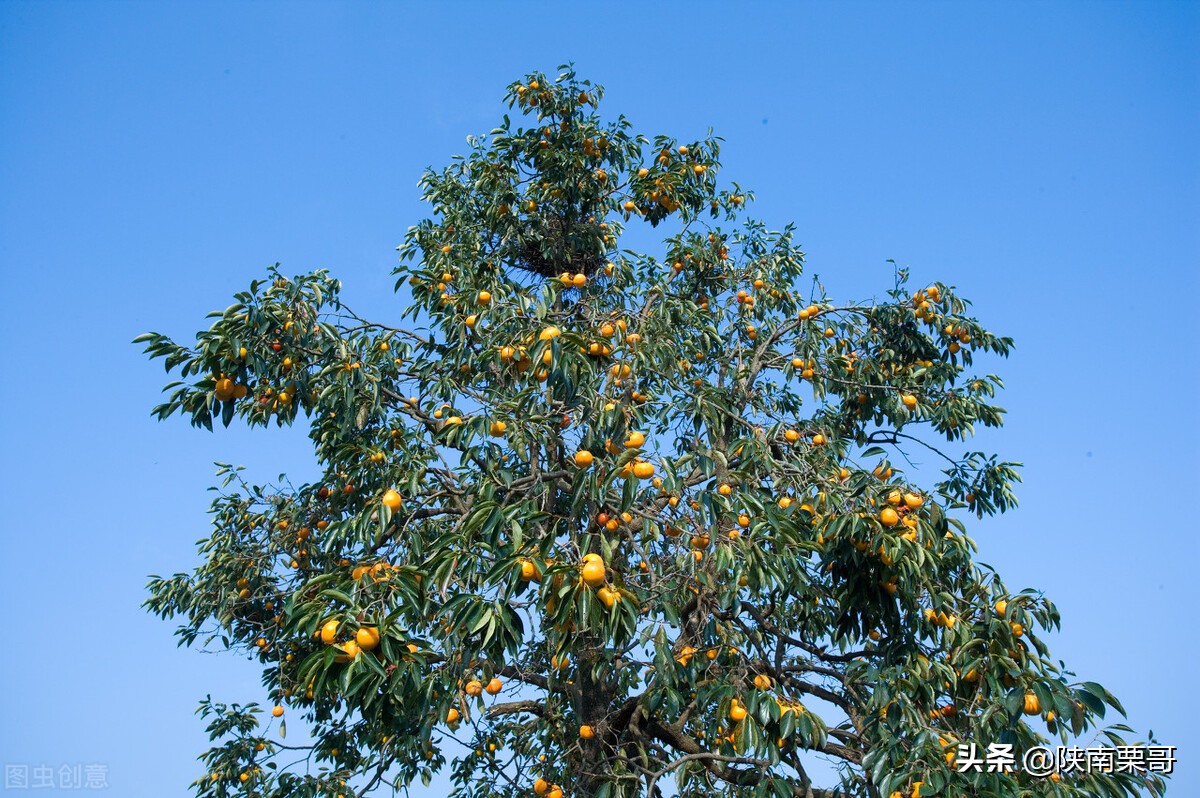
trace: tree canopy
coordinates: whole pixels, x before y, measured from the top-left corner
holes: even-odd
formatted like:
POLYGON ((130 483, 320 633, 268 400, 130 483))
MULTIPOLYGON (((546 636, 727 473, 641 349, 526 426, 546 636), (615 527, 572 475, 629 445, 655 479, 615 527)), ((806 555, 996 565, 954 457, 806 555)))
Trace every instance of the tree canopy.
POLYGON ((874 302, 838 303, 808 275, 791 225, 774 230, 746 213, 753 193, 720 179, 720 140, 641 136, 626 119, 598 114, 604 91, 565 68, 555 78, 535 72, 506 88, 504 122, 419 183, 430 210, 400 245, 395 318, 366 320, 341 301, 340 283, 325 271, 256 280, 188 346, 151 332, 136 339, 178 376, 156 416, 184 415, 195 425, 306 426, 323 475, 312 484, 253 484, 240 468, 222 464, 197 568, 150 582, 149 610, 180 621, 180 641, 249 656, 261 664, 266 701, 201 704, 212 740, 195 795, 332 796, 388 794, 443 771, 458 796, 627 798, 652 794, 778 796, 1075 796, 1161 794, 1161 778, 1140 773, 957 772, 958 744, 1060 745, 1088 732, 1120 746, 1132 730, 1103 723, 1116 698, 1052 660, 1042 636, 1061 622, 1055 606, 1038 590, 1011 591, 994 571, 976 562, 967 520, 1013 507, 1018 464, 968 446, 976 427, 1001 427, 1000 379, 975 365, 1011 353, 1012 341, 985 328, 951 284, 912 288, 902 268, 874 302), (625 245, 654 231, 660 242, 648 253, 625 245))

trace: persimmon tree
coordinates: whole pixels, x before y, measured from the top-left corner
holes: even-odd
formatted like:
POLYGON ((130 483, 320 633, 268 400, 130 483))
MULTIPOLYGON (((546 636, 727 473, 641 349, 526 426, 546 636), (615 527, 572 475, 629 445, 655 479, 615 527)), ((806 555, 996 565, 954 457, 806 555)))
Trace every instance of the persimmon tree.
POLYGON ((193 425, 306 426, 323 474, 313 484, 251 484, 241 469, 223 465, 198 568, 150 582, 149 610, 180 621, 180 641, 250 656, 261 665, 265 702, 201 704, 213 740, 195 795, 344 796, 394 792, 442 771, 462 796, 689 796, 1130 795, 1164 789, 1156 775, 1093 772, 1040 780, 1022 772, 957 772, 958 743, 1059 744, 1089 733, 1121 745, 1128 727, 1099 725, 1117 699, 1051 660, 1041 635, 1060 624, 1055 606, 1038 591, 1010 591, 995 572, 976 563, 965 520, 1010 509, 1017 466, 965 444, 976 426, 1000 427, 999 378, 974 370, 977 358, 1008 355, 1012 342, 983 327, 954 288, 939 282, 913 292, 902 269, 876 302, 839 304, 808 278, 790 226, 775 231, 745 214, 752 193, 718 181, 720 139, 648 138, 596 112, 604 91, 566 69, 556 78, 534 73, 508 87, 504 101, 520 116, 469 142, 469 152, 420 180, 431 216, 410 228, 400 249, 395 317, 368 321, 342 302, 339 282, 323 270, 288 278, 271 268, 187 346, 153 332, 136 339, 178 375, 156 416, 186 415, 193 425), (649 253, 621 246, 640 225, 661 240, 649 253))

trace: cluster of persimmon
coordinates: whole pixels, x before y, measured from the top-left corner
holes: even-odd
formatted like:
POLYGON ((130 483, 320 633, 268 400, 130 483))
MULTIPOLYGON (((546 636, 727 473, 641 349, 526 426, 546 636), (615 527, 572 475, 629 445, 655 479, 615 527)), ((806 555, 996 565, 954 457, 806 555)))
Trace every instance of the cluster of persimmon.
POLYGON ((578 273, 572 274, 568 272, 564 272, 559 275, 559 281, 562 286, 566 288, 583 288, 587 283, 587 276, 582 273, 578 273))
POLYGON ((968 330, 964 327, 951 324, 944 327, 943 332, 947 337, 951 339, 947 346, 947 350, 950 354, 954 354, 960 351, 963 345, 969 344, 971 340, 968 330))
MULTIPOLYGON (((737 747, 742 723, 750 714, 750 709, 740 695, 731 698, 722 722, 715 729, 719 741, 737 747)), ((683 645, 675 655, 675 662, 686 668, 696 662, 706 669, 720 662, 724 653, 737 658, 740 652, 735 646, 714 646, 703 650, 690 645, 683 645)), ((781 717, 788 713, 804 714, 808 710, 801 701, 773 693, 775 682, 766 673, 757 673, 750 682, 757 693, 770 693, 769 697, 779 709, 781 717)), ((703 739, 708 735, 703 728, 693 731, 696 737, 703 739)), ((787 742, 782 736, 776 739, 777 748, 783 749, 787 742)), ((693 691, 691 698, 697 697, 693 691)))
MULTIPOLYGON (((335 662, 344 663, 357 657, 363 652, 369 652, 378 647, 381 638, 379 629, 374 626, 359 626, 352 635, 344 637, 342 633, 341 624, 337 619, 329 619, 317 631, 314 636, 320 639, 323 644, 338 648, 342 653, 335 657, 335 662)), ((410 644, 410 652, 415 652, 417 646, 410 644)))
POLYGON ((369 576, 372 581, 385 581, 390 578, 390 572, 397 567, 382 561, 369 565, 356 565, 351 572, 351 577, 353 581, 357 582, 364 578, 369 576))
MULTIPOLYGON (((635 213, 648 214, 657 206, 670 215, 682 206, 673 188, 689 178, 702 179, 712 164, 703 162, 687 145, 680 145, 673 151, 663 147, 655 160, 661 172, 651 178, 651 170, 646 167, 638 168, 634 182, 634 194, 622 203, 622 209, 627 216, 635 213)), ((714 200, 714 209, 719 206, 714 200)))
MULTIPOLYGON (((214 374, 213 395, 218 402, 239 401, 248 397, 254 392, 254 401, 269 413, 283 411, 290 407, 297 397, 297 387, 294 381, 281 379, 279 385, 273 385, 267 377, 259 379, 255 388, 240 382, 233 375, 223 372, 214 374)), ((305 332, 290 315, 282 324, 271 331, 272 340, 268 347, 272 355, 281 355, 275 364, 281 375, 287 374, 299 365, 292 355, 284 352, 286 348, 299 349, 299 335, 305 332)), ((229 351, 226 355, 227 359, 235 364, 244 364, 234 369, 242 372, 250 351, 244 346, 239 346, 236 351, 229 351)), ((344 367, 348 370, 361 369, 361 362, 355 359, 349 359, 344 367)), ((278 277, 272 286, 276 289, 286 288, 288 284, 287 278, 278 277)), ((313 335, 320 336, 320 327, 315 325, 310 329, 313 335)), ((243 314, 236 319, 245 324, 249 319, 248 314, 243 314)), ((315 401, 315 395, 310 398, 315 401)))
POLYGON ((617 602, 621 600, 621 593, 607 585, 607 567, 602 557, 594 552, 583 555, 579 568, 581 581, 588 586, 596 589, 597 598, 609 609, 613 608, 617 602))
POLYGON ((902 492, 899 488, 891 490, 886 499, 887 505, 880 510, 879 520, 882 525, 889 528, 902 524, 908 527, 915 538, 915 531, 916 521, 915 517, 910 517, 909 513, 921 507, 924 502, 923 498, 917 493, 909 491, 902 492))
MULTIPOLYGON (((539 104, 544 105, 554 98, 554 94, 541 86, 538 80, 534 79, 525 84, 517 84, 515 88, 518 104, 522 107, 538 107, 539 104)), ((584 105, 591 101, 591 96, 586 92, 580 92, 575 99, 579 105, 584 105)))
POLYGON ((545 779, 540 777, 534 781, 533 790, 535 794, 544 798, 562 798, 563 794, 561 786, 549 782, 545 779))
MULTIPOLYGON (((996 616, 1010 625, 1015 637, 1020 638, 1024 632, 1023 626, 1010 616, 1020 616, 1020 610, 1010 611, 1010 607, 1017 607, 1020 603, 1001 598, 996 600, 992 608, 996 616)), ((1052 710, 1043 713, 1039 695, 1031 689, 1025 689, 1021 707, 1024 714, 1032 716, 1040 714, 1054 732, 1056 716, 1052 710)), ((951 629, 961 621, 957 615, 927 607, 924 611, 924 619, 932 626, 951 629)), ((928 716, 931 722, 955 716, 959 713, 958 705, 952 696, 948 701, 941 702, 929 710, 928 716)), ((956 667, 955 671, 961 685, 973 685, 980 682, 982 664, 970 668, 964 673, 956 667)), ((1007 655, 1014 660, 1022 660, 1025 654, 1025 644, 1018 640, 1015 649, 1008 650, 1007 655)), ((1011 689, 1017 685, 1017 678, 1006 672, 1001 674, 1001 681, 1005 687, 1011 689)), ((930 663, 922 654, 917 657, 925 669, 930 663)), ((947 738, 940 738, 944 748, 952 748, 947 738)), ((882 718, 887 718, 887 709, 886 705, 879 713, 882 718)), ((947 750, 947 761, 953 765, 953 755, 947 750)), ((945 687, 950 688, 952 683, 945 681, 945 687)), ((873 635, 871 639, 879 639, 873 635)))
MULTIPOLYGON (((503 682, 500 678, 493 676, 486 683, 478 679, 472 678, 465 682, 462 691, 465 696, 472 697, 478 697, 485 693, 493 696, 499 694, 503 688, 503 682)), ((446 721, 447 725, 453 725, 461 719, 463 713, 458 708, 452 707, 447 712, 446 721)))
MULTIPOLYGON (((618 475, 623 478, 652 479, 656 470, 654 464, 638 457, 623 464, 618 471, 618 475)), ((645 442, 645 434, 638 431, 632 431, 624 442, 619 445, 610 440, 605 441, 605 450, 610 454, 618 454, 625 450, 640 450, 645 442)), ((595 461, 595 456, 590 450, 580 449, 575 454, 573 458, 575 465, 581 469, 589 468, 595 461)))
POLYGON ((239 400, 244 398, 248 395, 249 389, 245 384, 237 383, 231 378, 221 372, 215 382, 214 393, 217 399, 222 402, 233 400, 239 400))
POLYGON ((943 300, 940 287, 934 284, 913 294, 912 301, 915 309, 913 314, 920 320, 932 324, 936 317, 935 306, 941 306, 943 300))

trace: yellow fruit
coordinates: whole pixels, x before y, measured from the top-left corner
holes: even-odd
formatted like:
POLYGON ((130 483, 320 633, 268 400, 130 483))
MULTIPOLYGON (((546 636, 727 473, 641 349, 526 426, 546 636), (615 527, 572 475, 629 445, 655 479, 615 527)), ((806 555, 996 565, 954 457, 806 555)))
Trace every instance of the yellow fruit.
POLYGON ((535 794, 539 796, 544 796, 550 788, 549 783, 543 778, 539 778, 535 780, 533 787, 535 794))
POLYGON ((546 798, 563 798, 563 792, 560 786, 555 785, 550 788, 550 791, 546 794, 546 798))
POLYGON ((994 607, 996 614, 1003 616, 1005 615, 1008 604, 1006 600, 1001 599, 996 601, 994 607))
POLYGON ((753 683, 755 687, 762 690, 769 690, 772 686, 772 681, 770 677, 764 674, 759 674, 754 677, 753 683))
POLYGON ((347 662, 357 657, 360 653, 360 649, 355 639, 351 639, 343 643, 339 646, 344 653, 343 655, 335 656, 334 662, 347 662))
POLYGON ((355 638, 359 648, 363 651, 370 651, 374 649, 379 645, 380 639, 380 634, 378 629, 374 627, 363 627, 358 630, 355 638))
POLYGON ((499 678, 493 677, 489 681, 485 687, 485 690, 488 694, 493 695, 497 694, 501 691, 503 684, 499 678))
POLYGON ((903 405, 910 410, 916 408, 918 401, 914 395, 909 394, 905 394, 902 398, 903 405))
POLYGON ((610 609, 620 600, 620 594, 616 591, 610 589, 606 586, 601 586, 597 592, 597 596, 605 606, 606 608, 610 609))
POLYGON ((477 304, 486 306, 491 303, 492 297, 491 292, 484 290, 480 290, 477 295, 477 304))
POLYGON ((792 429, 788 429, 784 434, 785 439, 789 442, 794 442, 798 441, 800 437, 800 433, 796 430, 792 429))
POLYGON ((1040 714, 1041 710, 1040 700, 1036 694, 1031 691, 1024 694, 1023 711, 1025 715, 1035 715, 1040 714))
POLYGON ((275 705, 272 710, 272 715, 275 717, 281 717, 284 713, 284 707, 280 705, 275 705))
POLYGON ((885 507, 880 513, 880 520, 883 525, 888 527, 892 527, 899 523, 899 516, 895 509, 891 507, 885 507))
POLYGON ((581 567, 581 575, 585 583, 592 587, 603 585, 605 581, 606 571, 604 563, 598 558, 590 560, 585 559, 581 567))
POLYGON ((554 326, 548 326, 539 333, 539 341, 549 341, 561 335, 561 330, 554 326))
POLYGON ((651 463, 642 461, 634 464, 632 471, 635 476, 641 479, 649 479, 655 474, 655 466, 651 463))
POLYGON ((615 364, 610 368, 610 373, 615 379, 622 380, 630 377, 632 373, 631 367, 627 364, 615 364))
POLYGON ((905 493, 903 498, 905 506, 911 509, 917 509, 923 505, 923 498, 917 494, 909 492, 910 493, 905 493))
POLYGON ((521 563, 521 578, 526 581, 535 580, 538 576, 538 572, 536 567, 533 562, 526 560, 521 563))
POLYGON ((579 736, 583 739, 592 739, 595 735, 593 727, 587 724, 579 726, 579 736))
POLYGON ((813 436, 812 443, 814 446, 818 446, 826 444, 826 437, 822 434, 818 433, 813 436))
POLYGON ((637 431, 633 431, 629 435, 628 439, 623 443, 626 448, 637 448, 642 446, 645 442, 645 437, 643 433, 637 431))
POLYGON ((729 711, 729 718, 735 722, 738 722, 744 719, 748 714, 746 709, 734 698, 729 711))
POLYGON ((474 697, 481 695, 483 691, 483 684, 478 680, 471 679, 465 686, 464 691, 467 695, 474 697))
POLYGON ((320 631, 320 637, 323 643, 327 645, 331 645, 335 642, 339 624, 337 620, 330 620, 323 625, 320 631))
POLYGON ((586 468, 590 466, 594 459, 592 453, 587 450, 579 450, 574 456, 574 463, 580 468, 586 468))
POLYGON ((446 719, 446 723, 453 724, 457 722, 461 717, 459 712, 456 708, 452 708, 447 712, 446 719))
POLYGON ((390 489, 386 491, 381 500, 384 506, 394 513, 400 509, 402 502, 400 494, 395 489, 390 489))

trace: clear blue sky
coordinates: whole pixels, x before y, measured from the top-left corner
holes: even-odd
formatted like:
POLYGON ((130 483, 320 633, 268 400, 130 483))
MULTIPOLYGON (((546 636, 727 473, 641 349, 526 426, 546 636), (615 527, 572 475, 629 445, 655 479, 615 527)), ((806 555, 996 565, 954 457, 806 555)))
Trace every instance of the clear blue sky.
POLYGON ((607 86, 606 110, 626 113, 640 130, 699 138, 709 126, 726 138, 724 175, 758 191, 757 214, 776 226, 795 220, 812 268, 843 298, 866 298, 890 285, 889 257, 911 267, 916 279, 955 283, 990 327, 1017 339, 1014 358, 995 367, 1007 382, 1008 427, 979 444, 1026 463, 1020 509, 971 531, 1011 587, 1044 587, 1065 616, 1053 652, 1082 676, 1106 683, 1124 702, 1136 728, 1182 748, 1174 795, 1200 794, 1200 749, 1193 708, 1197 647, 1197 302, 1200 247, 1200 3, 747 4, 733 11, 697 2, 649 9, 616 3, 467 5, 0 2, 0 262, 6 385, 0 392, 5 510, 0 530, 0 597, 6 616, 1 674, 0 761, 35 766, 105 763, 114 796, 170 796, 198 774, 203 728, 191 712, 206 691, 223 700, 264 700, 256 669, 245 661, 176 649, 171 626, 141 611, 146 575, 190 568, 205 527, 213 460, 246 464, 257 477, 314 473, 304 437, 294 431, 198 433, 178 419, 159 425, 148 416, 165 376, 128 341, 149 328, 186 338, 275 260, 291 273, 327 266, 343 279, 352 304, 383 321, 401 312, 388 275, 405 229, 423 215, 415 184, 424 166, 442 164, 500 118, 502 87, 528 70, 575 60, 581 74, 607 86))

